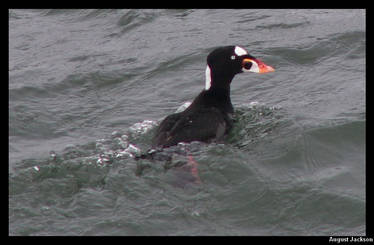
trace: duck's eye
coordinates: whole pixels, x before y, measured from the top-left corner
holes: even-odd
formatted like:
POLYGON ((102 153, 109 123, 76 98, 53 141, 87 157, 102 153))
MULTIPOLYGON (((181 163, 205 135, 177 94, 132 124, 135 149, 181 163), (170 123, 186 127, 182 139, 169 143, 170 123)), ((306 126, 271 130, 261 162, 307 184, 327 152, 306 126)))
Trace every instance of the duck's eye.
POLYGON ((234 56, 233 54, 231 57, 232 60, 235 60, 236 58, 235 54, 234 56))

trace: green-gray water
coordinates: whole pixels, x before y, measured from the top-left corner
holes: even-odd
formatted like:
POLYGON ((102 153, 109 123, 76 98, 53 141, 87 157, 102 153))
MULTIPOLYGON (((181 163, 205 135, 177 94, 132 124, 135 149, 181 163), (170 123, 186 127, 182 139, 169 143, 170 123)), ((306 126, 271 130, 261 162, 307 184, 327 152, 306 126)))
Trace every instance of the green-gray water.
POLYGON ((366 41, 365 10, 280 10, 212 9, 190 10, 9 10, 9 235, 328 235, 366 235, 365 212, 365 150, 366 120, 365 89, 366 41), (236 120, 235 126, 224 144, 199 145, 191 154, 197 162, 201 184, 187 183, 181 186, 177 167, 166 171, 161 163, 133 160, 130 145, 145 150, 149 147, 153 130, 158 121, 187 101, 191 101, 204 87, 206 56, 213 48, 226 45, 239 45, 276 69, 272 74, 239 74, 230 85, 236 120), (141 175, 136 174, 139 165, 147 166, 141 175))

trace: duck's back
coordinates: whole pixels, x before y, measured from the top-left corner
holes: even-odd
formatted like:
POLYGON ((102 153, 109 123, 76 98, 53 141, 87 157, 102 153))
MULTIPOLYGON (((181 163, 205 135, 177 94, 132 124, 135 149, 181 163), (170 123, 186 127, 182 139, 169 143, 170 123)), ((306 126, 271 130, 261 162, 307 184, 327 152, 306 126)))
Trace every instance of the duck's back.
POLYGON ((169 115, 162 121, 154 137, 153 142, 154 146, 168 147, 183 142, 200 141, 207 142, 213 140, 220 140, 223 136, 232 126, 232 122, 230 117, 216 108, 212 107, 206 108, 205 106, 193 111, 186 111, 179 113, 169 115))

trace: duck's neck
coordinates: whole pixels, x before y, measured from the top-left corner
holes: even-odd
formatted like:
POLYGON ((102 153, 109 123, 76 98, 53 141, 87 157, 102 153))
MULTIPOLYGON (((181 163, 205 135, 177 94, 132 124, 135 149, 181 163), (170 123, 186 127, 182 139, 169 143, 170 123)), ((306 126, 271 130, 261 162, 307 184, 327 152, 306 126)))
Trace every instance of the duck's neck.
POLYGON ((205 90, 208 90, 212 88, 225 89, 229 91, 230 91, 230 85, 233 79, 235 74, 223 71, 216 71, 212 72, 211 68, 207 65, 206 72, 205 90))
POLYGON ((227 74, 220 72, 212 72, 209 66, 207 66, 206 71, 206 83, 205 88, 194 101, 193 103, 197 103, 201 104, 205 106, 212 106, 229 113, 233 113, 233 107, 231 102, 230 93, 230 85, 232 80, 234 76, 233 74, 227 74))
POLYGON ((197 96, 189 108, 202 108, 200 107, 206 108, 213 107, 218 109, 225 113, 233 113, 233 108, 230 97, 230 88, 227 89, 211 87, 210 89, 206 90, 204 90, 197 96), (193 106, 192 104, 198 105, 200 106, 193 106))

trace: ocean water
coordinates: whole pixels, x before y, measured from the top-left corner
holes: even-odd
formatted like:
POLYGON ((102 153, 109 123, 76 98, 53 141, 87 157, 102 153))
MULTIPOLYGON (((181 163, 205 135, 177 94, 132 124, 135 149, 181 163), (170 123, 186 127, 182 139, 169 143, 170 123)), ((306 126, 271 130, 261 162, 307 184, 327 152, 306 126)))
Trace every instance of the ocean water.
POLYGON ((366 235, 366 163, 365 159, 366 131, 366 11, 358 9, 289 9, 212 9, 50 10, 10 9, 9 14, 9 235, 86 235, 123 236, 130 235, 331 236, 366 235), (200 182, 192 180, 185 155, 172 152, 172 160, 137 160, 133 157, 149 150, 152 133, 161 119, 195 97, 204 88, 206 57, 214 48, 226 45, 240 45, 275 69, 271 74, 238 74, 231 84, 231 96, 235 111, 235 126, 223 143, 206 144, 195 142, 174 147, 174 152, 187 151, 195 160, 200 182))

